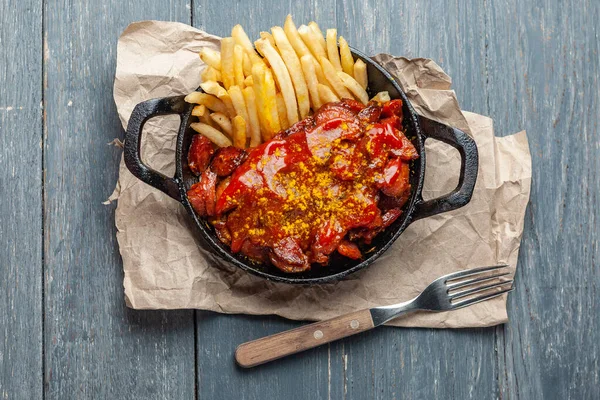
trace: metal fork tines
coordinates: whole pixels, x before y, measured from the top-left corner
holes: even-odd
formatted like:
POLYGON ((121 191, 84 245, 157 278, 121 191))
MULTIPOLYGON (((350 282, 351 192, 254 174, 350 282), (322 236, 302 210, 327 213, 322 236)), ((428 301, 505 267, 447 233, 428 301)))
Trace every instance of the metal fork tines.
POLYGON ((513 279, 503 278, 511 273, 502 269, 509 266, 505 264, 483 267, 457 272, 440 277, 427 286, 417 297, 407 302, 388 306, 372 308, 370 310, 374 325, 377 326, 405 313, 418 310, 438 312, 457 309, 491 299, 513 290, 513 279))

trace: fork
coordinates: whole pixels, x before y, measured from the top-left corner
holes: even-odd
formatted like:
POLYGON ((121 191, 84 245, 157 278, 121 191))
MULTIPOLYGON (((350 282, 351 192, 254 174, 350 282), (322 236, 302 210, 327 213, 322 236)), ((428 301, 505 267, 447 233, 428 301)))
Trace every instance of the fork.
POLYGON ((236 362, 242 367, 247 368, 252 367, 372 329, 402 315, 416 311, 428 311, 435 312, 455 310, 497 297, 512 290, 513 280, 499 279, 509 274, 501 270, 509 265, 503 264, 460 271, 443 276, 430 283, 418 296, 406 302, 358 311, 327 320, 307 325, 244 343, 238 346, 235 353, 236 362))

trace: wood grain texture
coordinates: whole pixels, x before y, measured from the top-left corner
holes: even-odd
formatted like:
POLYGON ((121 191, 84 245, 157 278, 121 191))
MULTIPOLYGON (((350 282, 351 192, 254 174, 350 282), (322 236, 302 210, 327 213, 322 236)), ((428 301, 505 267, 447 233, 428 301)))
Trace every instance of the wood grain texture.
POLYGON ((305 2, 186 0, 128 2, 7 1, 0 4, 0 199, 0 270, 4 285, 0 303, 0 398, 40 399, 96 398, 323 399, 509 398, 600 399, 599 227, 600 159, 600 41, 599 34, 600 4, 592 0, 534 0, 436 1, 313 0, 305 2), (452 76, 461 107, 493 117, 497 136, 527 129, 533 157, 533 181, 514 293, 509 298, 510 324, 495 329, 446 331, 383 328, 245 371, 234 364, 233 350, 241 343, 305 324, 272 317, 237 316, 198 312, 195 321, 192 312, 137 312, 124 308, 121 266, 115 239, 113 208, 100 205, 114 186, 120 152, 105 144, 123 133, 111 98, 117 37, 128 23, 142 18, 187 21, 212 33, 227 35, 233 23, 242 23, 251 37, 281 21, 289 11, 300 24, 315 18, 323 28, 336 26, 352 45, 369 53, 385 52, 412 57, 432 57, 452 76), (42 195, 42 154, 45 178, 44 199, 42 195))
POLYGON ((197 338, 198 356, 198 399, 232 399, 243 398, 249 400, 259 400, 273 398, 280 398, 294 400, 303 400, 308 398, 327 399, 330 393, 330 377, 328 373, 328 346, 323 346, 251 369, 244 369, 236 365, 234 357, 234 350, 241 343, 279 332, 306 324, 274 317, 235 315, 227 315, 205 312, 197 312, 198 332, 197 338))
POLYGON ((47 1, 45 11, 45 106, 46 124, 45 157, 46 194, 45 203, 45 399, 52 399, 187 399, 194 398, 194 329, 193 312, 140 312, 127 309, 124 304, 122 267, 115 236, 114 207, 101 205, 114 188, 121 152, 118 148, 106 145, 115 137, 123 137, 112 94, 118 36, 130 22, 151 18, 189 22, 190 12, 183 1, 90 2, 47 1))
POLYGON ((40 398, 42 394, 42 148, 42 112, 40 105, 42 98, 42 30, 41 26, 42 12, 41 3, 37 1, 15 1, 0 2, 0 245, 0 276, 2 283, 0 299, 0 399, 15 398, 40 398))
POLYGON ((498 330, 499 363, 501 392, 503 398, 600 399, 599 359, 600 355, 600 249, 599 245, 600 199, 600 120, 599 85, 600 65, 598 21, 600 17, 600 4, 596 1, 545 1, 525 2, 509 0, 487 2, 486 35, 489 39, 488 64, 489 96, 490 114, 495 118, 495 133, 502 135, 527 128, 533 163, 533 179, 516 280, 516 290, 509 300, 510 325, 498 330))
MULTIPOLYGON (((401 330, 384 328, 331 345, 332 398, 361 399, 365 398, 384 399, 454 398, 458 399, 493 398, 498 392, 494 329, 452 331, 446 330, 401 330)), ((487 95, 485 87, 485 41, 481 33, 484 29, 484 10, 478 1, 457 2, 435 1, 421 2, 417 1, 399 2, 391 0, 382 2, 370 1, 340 0, 338 4, 338 28, 354 46, 371 54, 383 52, 410 57, 431 57, 453 78, 453 85, 463 109, 484 113, 487 95)))
POLYGON ((246 368, 257 366, 287 356, 310 349, 375 328, 369 310, 361 310, 331 319, 301 326, 293 329, 247 342, 238 346, 235 353, 236 360, 239 365, 246 368))
POLYGON ((485 39, 483 35, 485 18, 483 4, 479 1, 418 1, 414 0, 401 2, 392 0, 381 1, 373 0, 337 0, 337 19, 338 33, 345 36, 351 45, 368 54, 387 53, 410 58, 425 57, 435 60, 453 80, 453 88, 457 94, 462 109, 485 114, 487 96, 485 66, 485 39))

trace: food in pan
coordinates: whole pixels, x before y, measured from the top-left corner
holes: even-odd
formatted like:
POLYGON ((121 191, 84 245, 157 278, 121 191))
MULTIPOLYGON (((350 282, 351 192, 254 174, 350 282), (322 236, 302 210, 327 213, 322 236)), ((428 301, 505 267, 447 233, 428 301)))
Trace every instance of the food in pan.
POLYGON ((366 90, 368 81, 366 65, 361 59, 354 61, 347 43, 341 35, 338 40, 336 29, 328 29, 324 38, 318 25, 313 22, 297 28, 289 14, 283 27, 273 27, 270 33, 262 32, 260 39, 252 43, 241 26, 237 25, 232 29, 231 36, 221 39, 221 51, 203 48, 199 54, 206 66, 201 74, 202 82, 200 86, 204 92, 194 92, 185 97, 187 102, 197 104, 192 113, 200 120, 191 127, 220 147, 233 145, 239 148, 255 147, 314 112, 323 104, 345 98, 356 99, 365 105, 369 99, 366 90), (237 117, 237 125, 232 121, 237 117))
POLYGON ((416 149, 403 133, 402 100, 391 100, 385 92, 368 100, 366 66, 361 60, 354 61, 347 45, 341 38, 338 45, 336 30, 328 30, 324 39, 316 23, 296 29, 289 15, 284 28, 273 27, 271 34, 263 32, 255 44, 258 54, 239 25, 233 29, 231 38, 223 38, 221 52, 203 50, 201 57, 209 67, 203 73, 205 80, 201 85, 205 93, 194 92, 185 99, 197 104, 192 113, 199 121, 190 125, 199 133, 193 137, 188 154, 188 167, 200 179, 188 190, 188 200, 197 214, 207 219, 222 242, 229 246, 233 253, 240 253, 257 262, 270 263, 285 272, 296 273, 308 270, 315 264, 327 265, 333 253, 352 259, 361 259, 370 242, 401 215, 403 206, 410 196, 410 162, 418 157, 416 149))
POLYGON ((383 103, 372 101, 365 106, 352 98, 322 105, 316 112, 275 135, 272 139, 254 148, 246 150, 231 146, 216 148, 206 136, 194 135, 187 160, 191 171, 200 175, 200 181, 189 188, 188 198, 194 210, 212 224, 220 240, 228 245, 234 253, 240 252, 253 260, 271 263, 285 272, 303 272, 314 263, 327 264, 332 253, 336 251, 347 258, 358 259, 362 257, 360 244, 369 244, 374 237, 398 218, 410 193, 410 161, 418 157, 415 148, 402 131, 402 101, 394 100, 383 103))

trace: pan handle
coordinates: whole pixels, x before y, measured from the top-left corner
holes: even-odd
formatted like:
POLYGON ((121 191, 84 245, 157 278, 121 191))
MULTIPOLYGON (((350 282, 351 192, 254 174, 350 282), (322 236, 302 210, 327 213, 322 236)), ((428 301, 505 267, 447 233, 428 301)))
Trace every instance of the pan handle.
POLYGON ((148 100, 144 102, 137 104, 133 111, 128 123, 124 146, 124 157, 125 163, 130 172, 139 179, 148 184, 160 190, 181 203, 181 196, 179 188, 179 180, 173 177, 169 177, 147 166, 141 159, 141 138, 143 127, 147 120, 153 117, 163 115, 175 114, 179 115, 182 121, 187 106, 183 96, 175 96, 148 100))
POLYGON ((426 138, 432 138, 445 142, 458 150, 461 157, 461 167, 459 181, 457 186, 451 193, 435 199, 424 201, 422 198, 422 193, 418 193, 417 202, 413 214, 413 221, 460 208, 464 206, 471 200, 478 173, 478 151, 474 140, 463 131, 442 124, 424 117, 420 116, 420 125, 423 133, 426 138))

